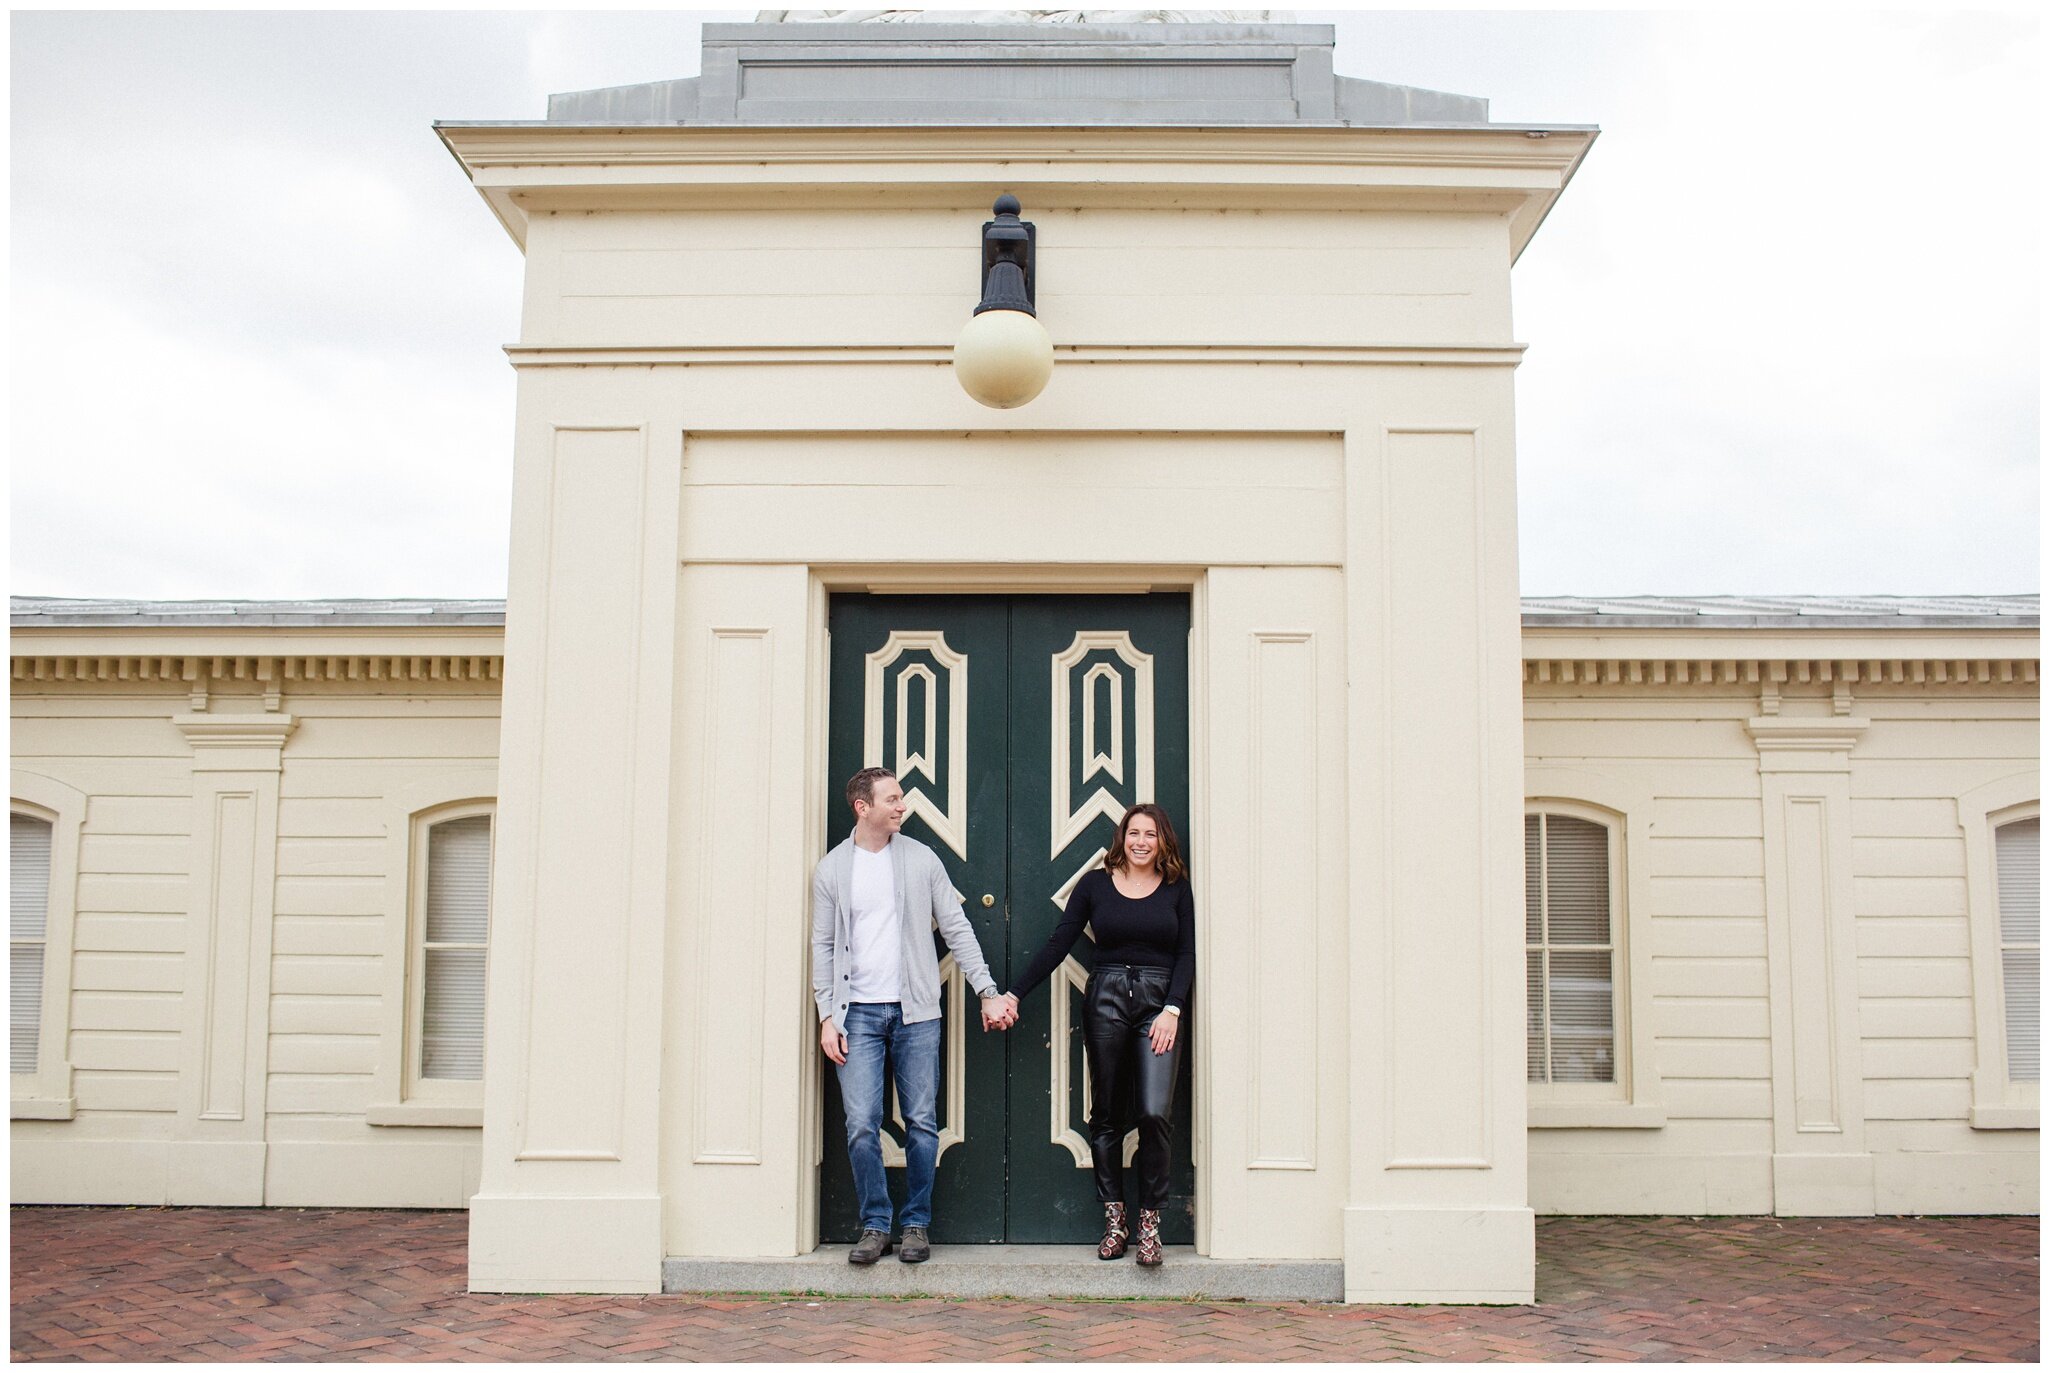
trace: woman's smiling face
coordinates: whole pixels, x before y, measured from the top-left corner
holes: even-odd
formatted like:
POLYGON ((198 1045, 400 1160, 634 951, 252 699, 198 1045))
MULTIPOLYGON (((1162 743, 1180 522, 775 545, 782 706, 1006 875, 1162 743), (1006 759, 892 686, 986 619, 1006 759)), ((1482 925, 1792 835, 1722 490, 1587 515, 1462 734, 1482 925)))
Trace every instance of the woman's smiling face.
POLYGON ((1124 834, 1126 855, 1132 866, 1142 869, 1152 866, 1157 858, 1159 845, 1158 827, 1151 816, 1140 814, 1132 816, 1126 826, 1124 834))

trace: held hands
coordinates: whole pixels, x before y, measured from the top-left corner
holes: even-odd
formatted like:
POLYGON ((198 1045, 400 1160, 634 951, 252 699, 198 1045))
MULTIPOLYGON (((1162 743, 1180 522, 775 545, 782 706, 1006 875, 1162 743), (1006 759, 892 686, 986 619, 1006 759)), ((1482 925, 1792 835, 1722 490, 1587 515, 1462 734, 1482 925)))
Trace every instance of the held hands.
POLYGON ((1157 1056, 1169 1052, 1173 1047, 1177 1036, 1180 1018, 1178 1014, 1164 1011, 1155 1017, 1150 1033, 1150 1042, 1153 1053, 1157 1056))
POLYGON ((847 1039, 833 1018, 829 1016, 821 1022, 820 1042, 825 1055, 835 1064, 844 1066, 847 1061, 847 1039))
POLYGON ((1018 1018, 1018 998, 1010 992, 997 995, 984 996, 981 1000, 981 1014, 983 1028, 986 1032, 991 1029, 1006 1030, 1016 1023, 1018 1018))

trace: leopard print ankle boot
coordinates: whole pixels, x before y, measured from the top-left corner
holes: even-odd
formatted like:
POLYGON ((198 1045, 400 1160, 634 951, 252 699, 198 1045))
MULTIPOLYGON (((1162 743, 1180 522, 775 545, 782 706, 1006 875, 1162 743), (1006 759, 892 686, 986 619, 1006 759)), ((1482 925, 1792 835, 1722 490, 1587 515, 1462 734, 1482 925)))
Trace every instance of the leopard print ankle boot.
POLYGON ((1125 1205, 1120 1202, 1104 1203, 1104 1234, 1099 1244, 1098 1257, 1104 1260, 1116 1260, 1126 1253, 1128 1237, 1125 1205))
POLYGON ((1136 1260, 1139 1265, 1148 1267, 1159 1266, 1163 1260, 1163 1248, 1160 1236, 1160 1213, 1156 1210, 1140 1209, 1137 1230, 1136 1260))

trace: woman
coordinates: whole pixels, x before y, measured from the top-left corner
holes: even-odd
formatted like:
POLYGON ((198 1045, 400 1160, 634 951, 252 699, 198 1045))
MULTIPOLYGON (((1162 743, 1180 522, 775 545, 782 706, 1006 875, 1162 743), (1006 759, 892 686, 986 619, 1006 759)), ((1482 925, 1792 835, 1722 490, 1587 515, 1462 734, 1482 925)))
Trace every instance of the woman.
POLYGON ((1095 940, 1097 958, 1084 995, 1084 1026, 1091 1083, 1090 1139, 1097 1193, 1105 1212, 1105 1233, 1097 1251, 1101 1259, 1117 1259, 1126 1252, 1128 1234, 1123 1196, 1123 1125, 1113 1118, 1123 1089, 1130 1089, 1139 1137, 1137 1263, 1150 1267, 1161 1263, 1160 1212, 1169 1191, 1172 1097, 1186 1034, 1182 1026, 1195 965, 1193 906, 1187 872, 1171 821, 1159 805, 1142 802, 1126 811, 1101 868, 1086 873, 1073 890, 1060 923, 1009 993, 1013 1007, 1060 966, 1088 924, 1095 940))

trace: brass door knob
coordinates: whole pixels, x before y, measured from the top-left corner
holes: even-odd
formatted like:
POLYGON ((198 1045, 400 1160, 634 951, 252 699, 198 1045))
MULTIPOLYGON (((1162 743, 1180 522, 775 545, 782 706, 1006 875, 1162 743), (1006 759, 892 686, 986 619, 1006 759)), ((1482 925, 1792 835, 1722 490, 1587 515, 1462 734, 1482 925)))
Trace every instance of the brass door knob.
POLYGON ((995 897, 991 894, 986 894, 981 898, 982 904, 985 908, 990 908, 994 906, 995 902, 995 897))

